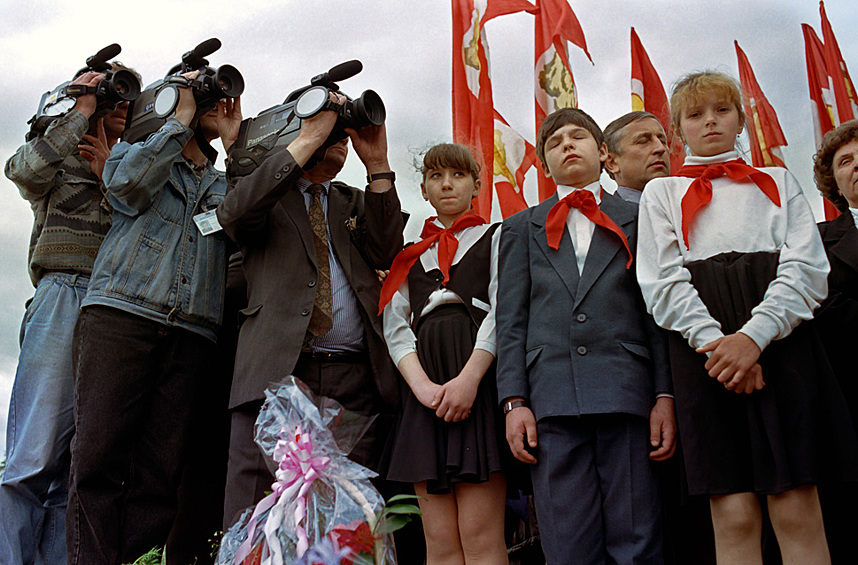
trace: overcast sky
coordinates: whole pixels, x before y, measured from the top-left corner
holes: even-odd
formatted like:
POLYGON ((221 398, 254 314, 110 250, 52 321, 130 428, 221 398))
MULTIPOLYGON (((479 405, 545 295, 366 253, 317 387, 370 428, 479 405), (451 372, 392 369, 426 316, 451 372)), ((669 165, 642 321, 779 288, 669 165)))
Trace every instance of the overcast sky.
MULTIPOLYGON (((110 43, 119 43, 123 50, 118 59, 140 71, 146 85, 159 78, 187 51, 210 36, 219 38, 224 46, 208 59, 213 66, 230 63, 245 75, 244 116, 249 117, 282 101, 288 93, 339 62, 359 58, 365 71, 339 85, 352 97, 371 87, 381 95, 387 107, 390 156, 403 206, 414 214, 405 235, 413 239, 431 209, 419 197, 419 177, 411 167, 414 155, 436 142, 451 141, 451 14, 448 0, 258 0, 237 3, 218 0, 173 2, 44 1, 16 2, 0 0, 3 30, 0 34, 5 106, 0 115, 0 156, 4 162, 22 142, 42 93, 71 78, 89 56, 110 43)), ((633 25, 667 88, 680 76, 693 70, 718 69, 738 77, 734 40, 743 48, 764 91, 777 112, 789 145, 784 151, 786 163, 812 197, 817 215, 822 211, 812 183, 811 162, 814 146, 801 23, 809 23, 821 34, 816 0, 724 0, 718 1, 662 0, 634 2, 611 0, 569 0, 584 30, 593 65, 579 49, 570 45, 570 59, 581 105, 602 126, 631 109, 629 34, 633 25)), ((32 224, 30 208, 4 176, 0 180, 0 406, 0 451, 5 444, 5 423, 18 352, 18 333, 25 302, 34 292, 27 275, 27 247, 32 224)), ((523 13, 495 19, 486 26, 491 58, 495 105, 512 126, 533 142, 533 17, 523 13)), ((858 14, 853 0, 829 0, 825 6, 845 59, 858 81, 858 14)), ((352 154, 340 179, 363 187, 364 170, 352 154)), ((531 173, 527 185, 536 184, 531 173)))

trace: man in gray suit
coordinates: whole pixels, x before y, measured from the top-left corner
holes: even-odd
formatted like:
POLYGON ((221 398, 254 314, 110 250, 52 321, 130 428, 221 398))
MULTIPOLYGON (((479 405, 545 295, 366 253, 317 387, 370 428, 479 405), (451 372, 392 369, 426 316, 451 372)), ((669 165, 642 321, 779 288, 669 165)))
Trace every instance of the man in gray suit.
POLYGON ((497 382, 506 420, 506 436, 515 457, 531 466, 537 514, 545 557, 553 565, 580 563, 662 563, 659 498, 649 461, 669 458, 673 454, 675 429, 666 346, 646 311, 632 265, 637 229, 635 207, 600 189, 599 178, 607 152, 600 129, 588 114, 576 109, 561 109, 545 118, 537 138, 537 155, 559 188, 551 198, 504 221, 501 236, 497 320, 498 350, 497 382))
POLYGON ((652 113, 641 111, 634 111, 624 115, 610 123, 603 131, 607 150, 607 156, 604 166, 610 176, 618 185, 616 194, 628 202, 639 204, 642 192, 649 179, 670 176, 670 158, 667 137, 659 120, 652 113))
MULTIPOLYGON (((383 341, 380 320, 376 315, 381 285, 376 270, 386 270, 403 245, 404 223, 387 158, 385 126, 368 126, 358 131, 348 130, 353 148, 367 169, 367 190, 361 190, 333 180, 343 167, 348 151, 348 137, 326 148, 326 141, 336 122, 337 112, 327 110, 303 121, 299 136, 286 148, 268 157, 256 170, 236 182, 217 211, 218 220, 228 234, 241 245, 249 306, 240 312, 241 322, 230 401, 231 433, 224 518, 225 529, 231 525, 238 512, 260 500, 274 479, 253 439, 253 426, 262 404, 265 388, 291 374, 303 381, 314 393, 334 398, 348 409, 366 415, 382 413, 399 400, 397 376, 383 341)), ((377 464, 384 438, 375 424, 350 454, 351 459, 371 468, 377 464)), ((340 105, 346 101, 342 94, 331 94, 331 100, 340 105)))

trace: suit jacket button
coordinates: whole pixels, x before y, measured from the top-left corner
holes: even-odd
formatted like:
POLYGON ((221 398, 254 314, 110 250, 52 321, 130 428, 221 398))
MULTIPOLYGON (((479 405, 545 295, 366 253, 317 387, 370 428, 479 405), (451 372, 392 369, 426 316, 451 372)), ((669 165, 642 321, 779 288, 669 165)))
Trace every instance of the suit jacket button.
POLYGON ((275 179, 278 179, 278 181, 281 177, 282 176, 279 172, 274 175, 275 179))
POLYGON ((577 349, 577 353, 580 355, 586 355, 587 351, 587 348, 584 346, 579 346, 577 349))
POLYGON ((308 316, 310 312, 308 308, 307 310, 306 308, 302 310, 301 313, 302 316, 308 316))
POLYGON ((582 323, 586 321, 587 319, 587 315, 583 313, 579 313, 576 318, 579 323, 582 323))
POLYGON ((316 283, 316 281, 314 280, 310 280, 309 282, 308 280, 307 286, 313 288, 311 287, 315 287, 316 283))

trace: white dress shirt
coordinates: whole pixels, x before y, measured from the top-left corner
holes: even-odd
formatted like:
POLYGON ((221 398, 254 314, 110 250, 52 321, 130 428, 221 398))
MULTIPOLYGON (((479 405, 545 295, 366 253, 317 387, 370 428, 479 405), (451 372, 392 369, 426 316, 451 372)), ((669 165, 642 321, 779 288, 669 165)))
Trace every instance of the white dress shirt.
MULTIPOLYGON (((575 249, 577 266, 579 275, 582 273, 596 224, 589 219, 577 208, 571 208, 566 219, 566 224, 568 232, 571 238, 575 249)), ((598 206, 601 201, 601 185, 599 180, 579 189, 563 185, 558 185, 557 190, 558 196, 561 200, 576 190, 587 190, 593 194, 598 206)))

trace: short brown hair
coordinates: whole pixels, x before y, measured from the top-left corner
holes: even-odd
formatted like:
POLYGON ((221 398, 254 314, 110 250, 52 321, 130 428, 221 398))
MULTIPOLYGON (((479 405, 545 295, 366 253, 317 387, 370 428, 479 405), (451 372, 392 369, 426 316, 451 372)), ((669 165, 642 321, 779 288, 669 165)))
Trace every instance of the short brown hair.
POLYGON ((471 174, 475 182, 480 180, 481 165, 473 156, 468 147, 459 144, 443 143, 434 146, 427 151, 423 158, 423 164, 420 170, 425 183, 426 176, 430 170, 446 167, 467 172, 471 174))
POLYGON ((721 95, 737 108, 742 126, 746 120, 743 105, 742 91, 737 81, 725 73, 714 71, 701 71, 686 75, 677 81, 674 85, 670 100, 671 123, 675 132, 682 136, 680 121, 684 110, 690 105, 699 102, 702 97, 712 94, 721 95))
MULTIPOLYGON (((548 172, 548 168, 545 157, 544 146, 547 139, 562 127, 570 123, 585 129, 591 134, 596 142, 597 146, 601 146, 604 140, 602 131, 590 115, 580 109, 574 108, 563 108, 556 111, 546 117, 540 127, 536 141, 536 153, 546 173, 548 172)), ((603 164, 604 163, 600 163, 600 171, 603 164)))
POLYGON ((841 212, 847 212, 849 204, 845 197, 841 194, 834 178, 834 166, 833 162, 835 154, 841 147, 854 140, 858 139, 858 120, 852 120, 842 124, 835 129, 825 134, 820 148, 814 157, 814 179, 820 193, 833 204, 841 212))

